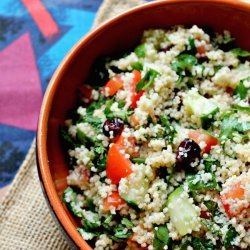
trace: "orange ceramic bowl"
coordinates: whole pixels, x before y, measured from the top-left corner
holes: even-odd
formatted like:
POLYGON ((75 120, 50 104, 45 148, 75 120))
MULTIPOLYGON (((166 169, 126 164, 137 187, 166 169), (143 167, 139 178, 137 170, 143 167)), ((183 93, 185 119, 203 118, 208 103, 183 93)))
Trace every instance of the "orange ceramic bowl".
POLYGON ((67 111, 71 109, 76 103, 77 88, 84 82, 95 59, 100 56, 107 55, 111 55, 120 51, 131 49, 137 45, 144 30, 150 28, 163 28, 167 29, 174 25, 184 25, 189 26, 195 24, 202 27, 208 27, 218 32, 228 29, 236 40, 237 45, 250 51, 250 1, 244 0, 164 0, 149 3, 130 10, 106 22, 91 32, 77 43, 63 60, 51 80, 44 97, 40 115, 37 136, 37 160, 39 173, 44 192, 55 216, 61 225, 72 244, 77 248, 88 250, 90 247, 81 237, 76 230, 76 222, 62 202, 61 197, 63 191, 66 187, 66 177, 68 174, 68 169, 67 164, 64 159, 64 153, 60 144, 59 137, 59 125, 63 123, 66 118, 67 111))

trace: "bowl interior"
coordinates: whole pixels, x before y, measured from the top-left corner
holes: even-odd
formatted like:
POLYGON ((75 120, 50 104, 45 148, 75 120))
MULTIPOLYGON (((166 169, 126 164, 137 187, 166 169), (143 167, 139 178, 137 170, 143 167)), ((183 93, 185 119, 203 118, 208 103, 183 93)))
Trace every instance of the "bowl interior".
POLYGON ((51 204, 55 212, 61 223, 75 243, 83 249, 88 249, 86 245, 74 228, 76 222, 61 202, 61 195, 66 187, 66 177, 68 174, 68 167, 64 157, 64 153, 60 144, 59 135, 59 126, 63 124, 69 110, 73 108, 76 104, 77 88, 85 82, 91 66, 96 58, 100 56, 111 55, 126 50, 132 49, 135 45, 139 43, 143 30, 151 28, 162 28, 166 29, 174 25, 181 25, 190 26, 195 24, 201 27, 207 27, 217 32, 221 32, 228 29, 236 40, 237 45, 245 49, 250 50, 250 4, 243 1, 218 0, 210 1, 205 0, 201 1, 196 1, 176 0, 174 1, 160 1, 154 2, 142 7, 137 8, 105 24, 90 34, 74 47, 55 74, 51 81, 45 96, 40 117, 38 131, 38 161, 43 183, 51 204))

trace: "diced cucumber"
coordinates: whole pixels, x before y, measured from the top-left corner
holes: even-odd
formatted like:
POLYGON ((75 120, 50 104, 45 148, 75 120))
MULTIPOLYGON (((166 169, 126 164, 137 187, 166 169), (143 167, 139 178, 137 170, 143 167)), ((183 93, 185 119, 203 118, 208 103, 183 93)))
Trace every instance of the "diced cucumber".
POLYGON ((123 200, 124 199, 127 203, 127 204, 136 209, 141 208, 139 204, 144 202, 145 196, 149 187, 150 182, 153 176, 153 172, 151 168, 149 166, 141 165, 137 165, 135 171, 130 175, 122 180, 119 185, 119 193, 123 200))
POLYGON ((219 111, 219 109, 215 103, 201 95, 195 90, 193 89, 189 91, 184 99, 183 103, 186 110, 190 115, 194 115, 198 117, 199 119, 199 124, 200 124, 204 127, 209 122, 211 122, 211 120, 215 114, 219 111))
POLYGON ((199 212, 197 212, 194 206, 190 200, 186 192, 184 191, 183 187, 179 187, 173 191, 169 196, 167 202, 167 206, 169 211, 170 219, 171 222, 175 227, 180 235, 183 236, 191 232, 200 226, 199 217, 199 212))

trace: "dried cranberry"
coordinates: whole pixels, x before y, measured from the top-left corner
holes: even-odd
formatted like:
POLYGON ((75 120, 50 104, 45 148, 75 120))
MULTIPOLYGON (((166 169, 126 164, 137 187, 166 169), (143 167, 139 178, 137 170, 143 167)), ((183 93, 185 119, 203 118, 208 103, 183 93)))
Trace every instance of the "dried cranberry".
POLYGON ((123 130, 124 126, 124 121, 122 119, 118 118, 113 118, 111 119, 107 119, 104 123, 103 128, 103 132, 105 136, 109 137, 113 136, 114 137, 121 134, 123 130))
POLYGON ((179 166, 185 166, 186 164, 187 168, 191 163, 195 161, 195 159, 200 157, 201 153, 201 150, 199 146, 194 140, 187 138, 180 143, 180 144, 177 150, 176 159, 176 164, 179 166))

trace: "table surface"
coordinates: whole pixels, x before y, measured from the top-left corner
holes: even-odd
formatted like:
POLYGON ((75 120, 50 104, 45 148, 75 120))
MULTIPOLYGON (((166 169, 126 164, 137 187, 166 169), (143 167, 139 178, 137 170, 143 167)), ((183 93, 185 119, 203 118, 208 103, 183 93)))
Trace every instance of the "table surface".
POLYGON ((49 79, 61 60, 72 46, 91 28, 96 12, 102 1, 103 0, 0 0, 0 73, 1 77, 0 88, 0 199, 6 191, 18 170, 27 153, 32 141, 35 136, 39 111, 43 95, 47 86, 49 79))

